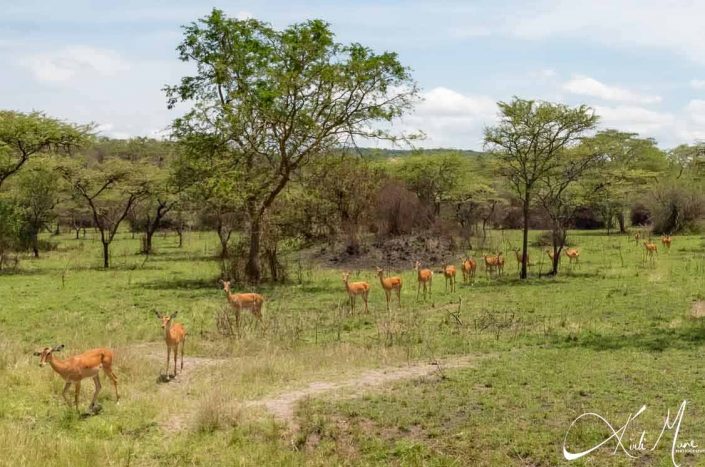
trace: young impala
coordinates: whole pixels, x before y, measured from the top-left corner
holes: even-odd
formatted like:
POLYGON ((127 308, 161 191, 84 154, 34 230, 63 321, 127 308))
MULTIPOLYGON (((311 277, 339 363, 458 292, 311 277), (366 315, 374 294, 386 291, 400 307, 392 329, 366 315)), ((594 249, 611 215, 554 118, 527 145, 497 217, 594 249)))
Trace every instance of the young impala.
MULTIPOLYGON (((521 249, 517 248, 514 249, 517 263, 517 270, 521 269, 522 265, 522 256, 521 249)), ((526 255, 527 267, 529 264, 529 260, 530 262, 528 250, 526 255)))
POLYGON ((568 256, 569 260, 569 264, 571 264, 574 262, 577 264, 579 260, 580 251, 576 248, 567 248, 565 251, 566 256, 568 256))
POLYGON ((669 252, 670 252, 671 242, 672 244, 672 239, 670 235, 665 235, 661 237, 661 242, 665 249, 669 252))
POLYGON ((181 371, 183 371, 184 347, 186 335, 186 328, 180 323, 176 323, 173 321, 178 312, 175 312, 171 315, 166 314, 162 315, 155 311, 155 315, 162 323, 162 327, 165 331, 165 340, 167 348, 166 367, 166 374, 168 377, 169 371, 168 373, 170 354, 173 349, 174 357, 174 370, 173 377, 176 377, 177 371, 177 357, 179 346, 181 349, 181 371))
POLYGON ((417 272, 418 287, 417 288, 417 301, 422 287, 423 287, 424 300, 426 299, 427 289, 429 297, 431 296, 432 280, 433 276, 433 272, 429 269, 421 269, 421 265, 420 261, 415 261, 415 269, 417 272))
POLYGON ((654 262, 655 261, 655 257, 654 255, 658 253, 656 244, 650 241, 645 241, 643 242, 645 249, 645 255, 646 255, 645 259, 648 258, 650 262, 654 262))
POLYGON ((454 265, 444 265, 443 269, 443 273, 445 278, 445 285, 446 293, 448 290, 448 284, 450 283, 451 292, 455 292, 456 269, 454 265))
POLYGON ((62 350, 65 346, 61 344, 52 348, 48 347, 39 352, 34 352, 34 356, 40 356, 40 368, 47 363, 57 372, 65 382, 62 396, 70 408, 72 406, 66 395, 72 383, 75 387, 75 394, 74 401, 77 412, 81 381, 87 378, 93 378, 95 390, 89 409, 92 411, 96 409, 96 400, 101 387, 99 371, 102 367, 104 373, 112 382, 115 389, 116 401, 120 401, 117 386, 117 378, 112 369, 113 352, 107 348, 96 348, 64 360, 57 358, 53 354, 62 350))
POLYGON ((240 327, 240 318, 242 309, 249 309, 253 315, 261 325, 262 319, 261 309, 264 302, 264 299, 262 295, 255 293, 241 293, 235 294, 231 292, 230 281, 223 281, 221 280, 227 299, 235 312, 236 321, 236 325, 239 333, 240 327))
POLYGON ((399 304, 400 309, 401 307, 400 295, 402 286, 402 281, 401 277, 396 276, 392 277, 384 278, 384 272, 382 268, 376 267, 377 273, 380 279, 380 282, 385 292, 387 305, 387 310, 390 311, 390 303, 391 295, 392 291, 395 291, 398 298, 399 304))
POLYGON ((462 264, 463 282, 467 282, 474 277, 476 269, 476 262, 474 259, 466 257, 462 264))
POLYGON ((349 297, 351 313, 354 313, 355 309, 355 302, 358 295, 362 297, 365 304, 365 312, 369 314, 368 303, 368 296, 370 287, 367 282, 349 282, 350 272, 344 272, 342 278, 349 297))

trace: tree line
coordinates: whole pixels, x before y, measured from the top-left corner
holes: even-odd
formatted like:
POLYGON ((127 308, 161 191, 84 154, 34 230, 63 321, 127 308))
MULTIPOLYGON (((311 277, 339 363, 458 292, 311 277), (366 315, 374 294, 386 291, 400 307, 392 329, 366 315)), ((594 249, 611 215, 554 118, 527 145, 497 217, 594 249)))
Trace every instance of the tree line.
POLYGON ((311 20, 279 30, 255 19, 237 20, 217 10, 184 28, 184 39, 177 49, 180 59, 194 64, 194 73, 165 88, 168 107, 186 106, 186 112, 173 120, 171 138, 119 140, 95 136, 93 126, 64 122, 37 112, 0 111, 0 268, 15 252, 30 250, 36 256, 52 245, 40 233, 72 229, 77 237, 94 228, 102 244, 104 268, 110 267, 110 244, 125 225, 142 239, 142 254, 154 254, 153 237, 159 229, 172 229, 181 237, 186 229, 214 230, 218 235, 224 273, 239 281, 284 280, 282 253, 325 241, 356 256, 369 238, 387 238, 422 232, 469 241, 484 236, 488 228, 522 228, 525 278, 529 228, 549 229, 554 258, 552 274, 558 273, 558 261, 570 228, 592 226, 626 232, 628 225, 650 224, 655 232, 673 233, 697 229, 703 216, 702 176, 705 145, 683 145, 665 152, 652 140, 633 133, 599 129, 599 118, 591 108, 515 98, 498 104, 498 121, 485 129, 485 152, 408 150, 378 154, 357 147, 381 140, 394 145, 409 144, 422 135, 393 133, 388 124, 413 109, 419 92, 409 70, 390 52, 378 53, 357 43, 339 44, 326 22, 311 20))

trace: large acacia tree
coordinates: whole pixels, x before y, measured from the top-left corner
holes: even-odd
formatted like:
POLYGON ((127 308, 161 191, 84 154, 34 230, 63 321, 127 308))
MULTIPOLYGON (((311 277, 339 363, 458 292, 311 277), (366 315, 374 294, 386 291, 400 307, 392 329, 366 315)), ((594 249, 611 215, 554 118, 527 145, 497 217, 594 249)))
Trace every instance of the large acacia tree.
POLYGON ((564 164, 564 151, 580 142, 585 133, 596 126, 598 119, 591 108, 583 105, 574 107, 542 101, 524 100, 515 97, 511 102, 498 102, 500 113, 500 121, 496 126, 485 129, 485 143, 488 149, 497 154, 502 174, 506 177, 512 189, 522 202, 523 223, 521 279, 527 278, 527 259, 529 216, 529 209, 539 187, 541 180, 560 169, 564 164))
POLYGON ((260 245, 263 221, 273 203, 301 167, 334 148, 359 138, 395 138, 378 124, 392 120, 411 108, 418 92, 408 70, 400 63, 395 53, 377 53, 357 43, 345 45, 336 42, 328 24, 320 20, 311 20, 279 30, 255 19, 241 20, 226 17, 221 10, 213 10, 210 15, 185 27, 184 39, 178 48, 180 60, 196 64, 196 74, 182 78, 180 84, 166 87, 169 108, 181 101, 191 102, 191 110, 173 122, 173 134, 181 143, 199 149, 186 154, 217 154, 229 162, 231 169, 224 172, 236 177, 236 197, 241 200, 249 231, 249 253, 245 272, 252 282, 260 281, 260 245))

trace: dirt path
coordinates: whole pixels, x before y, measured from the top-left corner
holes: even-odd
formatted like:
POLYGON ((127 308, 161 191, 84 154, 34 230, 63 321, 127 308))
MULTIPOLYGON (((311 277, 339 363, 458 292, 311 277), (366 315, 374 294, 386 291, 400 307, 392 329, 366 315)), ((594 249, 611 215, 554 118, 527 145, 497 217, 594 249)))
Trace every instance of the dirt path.
POLYGON ((337 397, 349 398, 358 396, 361 391, 369 390, 388 383, 404 379, 413 379, 441 373, 447 369, 468 367, 485 356, 463 356, 426 363, 418 363, 406 366, 388 367, 366 371, 352 378, 335 382, 325 381, 310 382, 307 387, 278 394, 271 397, 243 402, 243 407, 264 407, 277 418, 292 426, 295 422, 294 413, 297 404, 306 398, 323 396, 332 393, 337 397))

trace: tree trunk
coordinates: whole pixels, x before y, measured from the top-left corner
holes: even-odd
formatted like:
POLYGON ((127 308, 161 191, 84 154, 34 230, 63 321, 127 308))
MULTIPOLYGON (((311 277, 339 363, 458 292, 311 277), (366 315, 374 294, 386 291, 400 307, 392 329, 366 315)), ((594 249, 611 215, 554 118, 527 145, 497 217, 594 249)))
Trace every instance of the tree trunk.
POLYGON ((530 202, 528 194, 523 201, 523 221, 522 244, 522 262, 520 275, 520 279, 525 279, 528 277, 527 264, 528 239, 529 221, 529 210, 530 202))
POLYGON ((181 248, 183 247, 183 230, 180 226, 179 228, 178 226, 177 231, 179 241, 178 243, 178 247, 181 248))
POLYGON ((109 268, 109 242, 103 241, 102 242, 103 248, 103 252, 104 268, 109 268))
POLYGON ((625 232, 626 234, 626 226, 624 212, 620 209, 617 215, 617 219, 619 224, 620 233, 624 234, 625 232))
POLYGON ((145 242, 144 246, 143 251, 144 254, 148 255, 152 253, 152 239, 155 232, 153 229, 148 229, 145 236, 145 242))
POLYGON ((261 276, 261 270, 259 258, 261 234, 261 220, 258 215, 250 221, 250 245, 248 255, 248 260, 245 268, 245 272, 251 283, 259 283, 261 276))
POLYGON ((39 258, 38 236, 38 234, 37 233, 33 233, 32 236, 32 248, 33 254, 35 258, 39 258))

